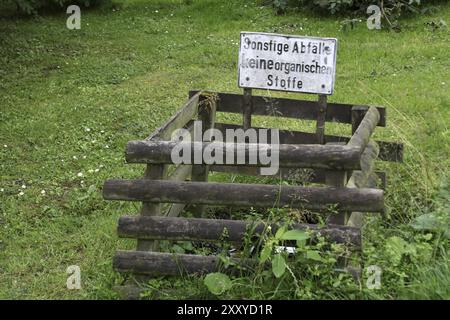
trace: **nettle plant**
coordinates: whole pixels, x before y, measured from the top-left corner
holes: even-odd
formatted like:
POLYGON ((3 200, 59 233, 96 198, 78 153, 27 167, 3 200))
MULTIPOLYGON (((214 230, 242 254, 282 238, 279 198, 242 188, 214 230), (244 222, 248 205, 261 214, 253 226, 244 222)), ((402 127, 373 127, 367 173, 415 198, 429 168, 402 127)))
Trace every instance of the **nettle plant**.
POLYGON ((252 259, 256 265, 252 268, 248 268, 237 265, 229 255, 221 255, 223 271, 208 274, 204 279, 204 284, 213 295, 221 295, 234 289, 238 290, 247 283, 253 289, 264 294, 258 298, 313 298, 322 295, 331 288, 343 285, 347 285, 356 289, 356 284, 350 274, 336 272, 337 264, 339 257, 346 257, 350 256, 348 248, 340 244, 331 244, 323 237, 317 236, 313 239, 309 231, 299 230, 288 230, 289 223, 286 224, 273 233, 269 223, 263 235, 258 236, 259 241, 256 245, 250 229, 244 239, 244 244, 240 251, 241 259, 252 259), (230 267, 237 269, 241 268, 240 276, 236 276, 232 279, 228 276, 230 267))

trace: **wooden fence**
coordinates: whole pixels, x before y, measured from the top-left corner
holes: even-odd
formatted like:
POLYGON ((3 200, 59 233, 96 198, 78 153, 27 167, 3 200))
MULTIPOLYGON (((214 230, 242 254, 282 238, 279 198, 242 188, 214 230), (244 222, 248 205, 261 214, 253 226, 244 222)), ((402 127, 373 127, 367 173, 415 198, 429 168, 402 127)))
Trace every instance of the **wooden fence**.
MULTIPOLYGON (((105 182, 103 190, 104 199, 112 200, 139 201, 143 203, 140 215, 123 217, 119 219, 118 232, 120 237, 137 239, 137 251, 118 251, 113 262, 115 270, 142 276, 177 275, 181 273, 205 273, 215 271, 220 264, 218 257, 189 254, 175 254, 159 252, 157 240, 218 242, 226 229, 228 242, 240 244, 250 226, 256 236, 262 233, 266 225, 263 221, 252 222, 237 220, 205 219, 204 214, 206 206, 270 207, 277 206, 325 212, 334 205, 338 213, 329 216, 326 225, 322 227, 312 224, 294 224, 290 228, 308 230, 314 235, 323 235, 330 241, 360 247, 361 241, 362 212, 384 212, 384 190, 377 188, 377 181, 381 178, 382 186, 386 186, 386 174, 375 170, 375 160, 402 161, 403 146, 397 143, 376 141, 371 138, 376 126, 386 126, 386 108, 333 103, 307 101, 259 96, 253 96, 246 90, 243 95, 236 94, 192 91, 186 104, 161 127, 144 140, 128 142, 126 149, 126 162, 131 163, 143 163, 147 165, 144 177, 138 180, 110 180, 105 182), (325 186, 276 185, 208 182, 208 174, 215 171, 243 175, 260 175, 261 162, 250 165, 216 164, 173 165, 171 159, 171 152, 176 143, 170 140, 172 133, 179 128, 192 129, 194 120, 201 120, 203 132, 210 128, 215 128, 225 133, 227 129, 250 128, 252 115, 312 120, 317 124, 315 133, 279 130, 279 154, 280 170, 277 176, 288 179, 307 169, 310 174, 295 182, 321 184, 325 186), (351 125, 351 137, 325 135, 325 122, 337 122, 351 125), (243 125, 216 122, 216 116, 219 112, 243 114, 243 125), (187 208, 196 218, 182 217, 187 208)), ((224 144, 224 152, 231 149, 248 151, 248 144, 242 143, 224 144)), ((251 266, 255 262, 250 259, 236 259, 238 264, 251 266)), ((201 142, 202 151, 210 142, 201 142)), ((195 148, 192 142, 186 142, 190 148, 195 148)), ((273 225, 273 231, 279 226, 273 225)))

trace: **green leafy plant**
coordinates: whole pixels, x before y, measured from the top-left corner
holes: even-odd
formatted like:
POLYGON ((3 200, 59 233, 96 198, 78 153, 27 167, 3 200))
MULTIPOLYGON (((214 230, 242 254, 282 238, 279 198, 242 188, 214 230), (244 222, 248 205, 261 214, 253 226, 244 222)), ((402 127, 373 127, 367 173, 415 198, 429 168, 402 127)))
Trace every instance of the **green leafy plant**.
POLYGON ((327 262, 322 257, 319 251, 317 248, 311 247, 306 247, 306 241, 310 239, 311 237, 308 232, 301 230, 290 230, 286 231, 286 227, 279 228, 274 236, 267 239, 260 253, 260 263, 264 264, 267 260, 271 260, 272 272, 276 278, 281 278, 288 269, 286 257, 287 255, 287 248, 281 245, 286 241, 293 242, 291 241, 296 241, 296 247, 291 247, 290 252, 299 257, 298 260, 306 259, 306 260, 318 262, 327 262))
POLYGON ((232 287, 232 283, 230 279, 227 275, 222 273, 217 272, 215 273, 211 273, 207 275, 204 279, 204 283, 205 285, 212 294, 216 295, 220 295, 231 288, 232 287))
POLYGON ((282 254, 277 254, 273 256, 272 261, 272 271, 275 276, 275 277, 279 278, 285 273, 286 267, 286 262, 282 254))

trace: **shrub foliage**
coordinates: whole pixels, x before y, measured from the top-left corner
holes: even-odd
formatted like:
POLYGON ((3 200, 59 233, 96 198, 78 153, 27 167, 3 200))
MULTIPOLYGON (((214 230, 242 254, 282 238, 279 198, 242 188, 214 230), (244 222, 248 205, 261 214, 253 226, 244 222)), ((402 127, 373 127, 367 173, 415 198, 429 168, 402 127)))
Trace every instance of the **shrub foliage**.
POLYGON ((376 5, 380 8, 382 16, 388 23, 389 26, 393 27, 397 25, 397 20, 403 13, 410 12, 420 12, 421 0, 273 0, 272 3, 279 14, 284 11, 289 7, 293 7, 301 9, 305 8, 315 10, 326 12, 333 14, 344 13, 365 14, 368 7, 372 5, 376 5))
POLYGON ((62 8, 74 4, 79 5, 83 7, 88 7, 98 5, 103 0, 6 0, 6 2, 12 3, 16 5, 18 11, 25 14, 30 15, 35 15, 38 11, 46 9, 58 8, 62 8))

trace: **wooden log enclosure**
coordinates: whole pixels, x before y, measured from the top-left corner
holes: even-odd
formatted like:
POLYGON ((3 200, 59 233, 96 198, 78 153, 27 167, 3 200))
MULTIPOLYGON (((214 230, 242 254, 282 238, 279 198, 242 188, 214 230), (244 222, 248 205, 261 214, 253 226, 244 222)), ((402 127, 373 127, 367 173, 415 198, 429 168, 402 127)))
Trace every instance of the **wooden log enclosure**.
MULTIPOLYGON (((140 278, 165 275, 198 274, 221 270, 220 259, 213 255, 161 253, 158 241, 228 242, 237 249, 245 239, 258 242, 266 231, 274 232, 282 226, 282 222, 265 221, 264 217, 254 221, 222 219, 208 217, 207 209, 219 206, 249 208, 281 208, 300 211, 314 212, 327 218, 325 226, 289 220, 287 228, 308 231, 312 241, 322 235, 327 241, 344 244, 357 251, 361 248, 361 228, 365 213, 384 213, 384 188, 377 188, 377 177, 382 177, 385 185, 386 173, 376 170, 376 160, 401 162, 403 158, 403 144, 374 140, 373 136, 376 128, 386 126, 386 111, 384 107, 331 103, 322 95, 315 101, 257 96, 253 95, 251 89, 245 89, 243 94, 191 91, 187 102, 168 121, 146 138, 140 137, 128 143, 125 149, 126 163, 141 163, 147 165, 143 178, 132 180, 107 180, 102 188, 105 200, 134 201, 142 202, 141 214, 121 216, 117 230, 119 237, 137 239, 136 251, 118 251, 113 260, 114 269, 140 278), (193 154, 214 147, 223 154, 242 152, 247 160, 255 147, 272 154, 272 141, 243 142, 201 141, 176 141, 171 139, 174 131, 184 127, 189 132, 195 131, 194 121, 202 121, 202 134, 213 128, 223 133, 236 129, 272 129, 251 126, 254 115, 272 118, 287 118, 313 121, 316 125, 315 132, 279 130, 279 169, 271 178, 286 181, 290 183, 262 184, 207 182, 211 172, 221 172, 226 174, 261 176, 260 169, 268 165, 258 159, 253 163, 215 163, 196 159, 193 154), (326 122, 334 122, 349 126, 349 137, 326 134, 326 122), (188 163, 174 164, 171 153, 180 145, 191 153, 188 163), (243 117, 240 123, 219 122, 218 118, 224 114, 239 114, 243 117)), ((257 262, 250 258, 229 257, 238 265, 251 269, 257 262)))

